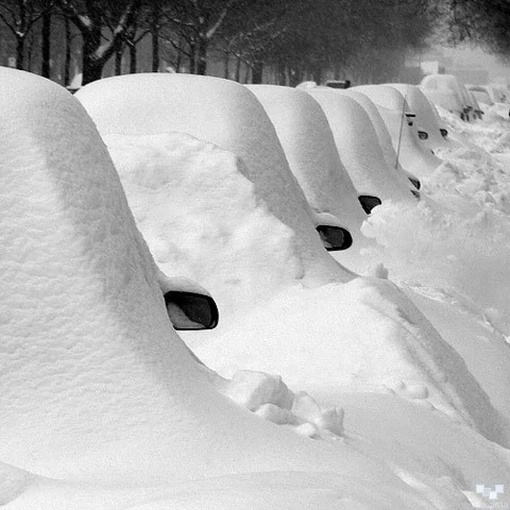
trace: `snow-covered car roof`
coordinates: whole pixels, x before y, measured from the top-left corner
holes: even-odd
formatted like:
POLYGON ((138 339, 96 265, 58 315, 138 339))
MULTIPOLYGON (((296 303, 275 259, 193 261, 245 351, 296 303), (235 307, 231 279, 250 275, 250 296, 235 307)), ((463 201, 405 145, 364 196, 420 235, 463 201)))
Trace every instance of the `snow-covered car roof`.
POLYGON ((450 112, 455 114, 460 117, 463 111, 463 105, 457 94, 453 90, 437 89, 432 89, 420 87, 422 91, 426 96, 433 104, 442 108, 450 112))
POLYGON ((415 189, 420 180, 410 171, 402 167, 401 161, 397 156, 396 152, 393 146, 391 136, 381 115, 376 106, 368 96, 358 91, 351 89, 338 91, 356 100, 364 109, 369 116, 373 126, 377 134, 380 145, 388 167, 392 172, 394 171, 400 174, 404 174, 406 178, 415 183, 411 185, 411 189, 415 189))
POLYGON ((389 132, 394 150, 398 156, 398 160, 404 169, 420 178, 430 173, 440 164, 440 160, 434 156, 428 148, 423 146, 418 138, 415 122, 416 116, 402 94, 393 87, 386 85, 366 85, 358 86, 353 89, 366 95, 374 102, 389 132), (413 125, 409 126, 406 118, 408 114, 412 115, 413 125))
MULTIPOLYGON (((471 99, 464 85, 456 76, 447 74, 434 74, 432 75, 428 75, 423 78, 420 85, 421 90, 431 99, 434 97, 444 102, 448 101, 450 105, 448 108, 442 104, 439 105, 450 111, 454 111, 457 109, 453 105, 451 99, 447 101, 445 93, 447 91, 453 92, 461 106, 461 112, 466 113, 466 108, 473 107, 471 99)), ((433 98, 433 102, 436 103, 436 102, 433 98)))
POLYGON ((244 163, 241 170, 253 184, 257 197, 266 202, 271 213, 296 233, 294 240, 296 254, 304 261, 316 260, 322 257, 326 265, 334 263, 326 253, 314 227, 322 221, 312 213, 303 193, 291 171, 275 130, 264 109, 253 94, 245 87, 235 82, 214 77, 180 74, 164 74, 150 73, 123 76, 105 79, 85 86, 76 95, 94 120, 101 134, 149 135, 173 132, 182 132, 214 144, 240 157, 244 163))
POLYGON ((442 135, 440 130, 444 128, 438 122, 438 115, 433 106, 418 86, 408 84, 392 83, 388 85, 398 90, 405 98, 411 109, 416 115, 416 123, 417 127, 422 128, 428 135, 427 140, 422 140, 423 144, 433 150, 439 147, 445 147, 450 146, 448 142, 442 135))
MULTIPOLYGON (((355 245, 366 242, 359 229, 366 216, 357 199, 358 193, 340 159, 328 121, 321 107, 309 94, 293 88, 273 85, 253 85, 248 87, 262 104, 273 124, 284 149, 291 169, 305 193, 306 198, 315 211, 333 214, 348 227, 355 240, 355 245)), ((337 259, 342 260, 342 254, 337 254, 337 259)))
POLYGON ((479 102, 489 106, 493 105, 494 103, 486 87, 482 86, 472 85, 467 85, 467 88, 471 93, 477 100, 479 102))
POLYGON ((334 90, 320 89, 312 89, 307 91, 321 106, 327 117, 334 136, 341 160, 348 172, 356 188, 361 195, 372 195, 384 200, 405 200, 413 197, 404 176, 398 176, 388 170, 375 130, 367 113, 355 100, 334 90))

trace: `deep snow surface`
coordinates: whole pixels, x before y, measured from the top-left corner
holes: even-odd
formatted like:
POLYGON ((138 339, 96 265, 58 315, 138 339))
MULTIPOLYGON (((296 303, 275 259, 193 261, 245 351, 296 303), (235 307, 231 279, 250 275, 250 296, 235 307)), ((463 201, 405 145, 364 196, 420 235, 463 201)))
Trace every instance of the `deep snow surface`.
MULTIPOLYGON (((281 177, 271 181, 269 168, 253 166, 256 143, 241 156, 245 141, 229 129, 237 123, 232 118, 223 125, 216 105, 188 122, 197 132, 170 133, 163 114, 166 95, 155 86, 153 131, 104 136, 128 197, 128 203, 99 133, 77 101, 56 85, 27 73, 2 68, 0 103, 2 114, 1 170, 0 271, 5 291, 0 294, 2 349, 0 360, 2 388, 0 502, 10 509, 239 509, 441 509, 488 508, 488 500, 476 492, 476 485, 510 484, 508 372, 508 208, 510 144, 509 125, 501 120, 466 124, 441 111, 445 124, 466 145, 441 150, 442 165, 424 178, 423 200, 390 201, 375 209, 362 228, 377 243, 362 255, 375 268, 372 279, 356 277, 336 264, 319 243, 302 193, 289 176, 280 146, 263 135, 256 139, 272 148, 263 158, 281 177), (217 330, 182 334, 195 353, 221 376, 196 363, 168 321, 161 295, 161 277, 128 209, 127 202, 159 267, 168 276, 188 276, 207 288, 220 304, 221 322, 217 330), (201 127, 209 139, 215 131, 224 135, 228 147, 198 139, 198 129, 215 112, 213 124, 201 127), (285 200, 274 200, 286 182, 285 200)), ((240 120, 248 111, 269 132, 254 98, 219 80, 205 79, 198 88, 232 92, 240 120)), ((125 96, 118 104, 118 124, 144 129, 145 110, 136 107, 137 93, 122 87, 125 96)), ((89 108, 101 117, 109 82, 114 94, 119 80, 105 80, 105 88, 82 90, 89 108)), ((184 112, 184 89, 196 94, 190 77, 176 79, 184 112)), ((113 106, 104 119, 117 119, 113 106)), ((497 503, 510 504, 507 493, 497 503)))

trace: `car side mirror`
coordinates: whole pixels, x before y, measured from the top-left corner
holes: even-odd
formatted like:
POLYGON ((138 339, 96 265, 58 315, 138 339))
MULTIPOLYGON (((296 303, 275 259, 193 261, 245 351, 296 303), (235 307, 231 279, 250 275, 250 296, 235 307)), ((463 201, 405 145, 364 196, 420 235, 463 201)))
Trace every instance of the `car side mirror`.
POLYGON ((327 251, 338 251, 348 249, 352 245, 353 241, 352 237, 349 231, 339 226, 327 225, 318 225, 316 228, 327 251))
POLYGON ((414 177, 408 177, 409 180, 417 190, 420 190, 421 186, 421 183, 419 179, 414 177))
POLYGON ((382 204, 381 200, 377 197, 368 195, 359 195, 358 199, 362 207, 366 214, 370 214, 373 208, 382 204))
POLYGON ((165 303, 168 315, 173 325, 175 330, 191 330, 212 329, 217 326, 219 318, 219 314, 217 306, 213 298, 208 295, 185 291, 169 291, 164 294, 165 303))

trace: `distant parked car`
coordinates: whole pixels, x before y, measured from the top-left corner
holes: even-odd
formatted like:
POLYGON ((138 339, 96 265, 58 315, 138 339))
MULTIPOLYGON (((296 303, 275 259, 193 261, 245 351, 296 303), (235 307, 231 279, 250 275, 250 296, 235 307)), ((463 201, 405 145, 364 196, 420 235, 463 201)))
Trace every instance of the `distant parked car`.
POLYGON ((447 147, 451 145, 451 141, 448 138, 448 133, 439 118, 435 107, 418 86, 406 84, 395 83, 387 84, 400 92, 404 97, 410 108, 416 115, 416 126, 418 133, 420 139, 424 145, 432 150, 441 147, 447 147))
POLYGON ((421 90, 436 104, 457 115, 463 120, 468 121, 474 119, 474 114, 472 102, 465 87, 455 75, 441 74, 429 75, 424 77, 420 85, 421 90))
POLYGON ((387 85, 366 85, 356 87, 352 89, 368 96, 376 106, 389 132, 394 149, 403 168, 420 178, 430 174, 442 162, 422 142, 419 138, 416 113, 410 107, 403 95, 394 87, 387 85))
POLYGON ((306 92, 294 88, 271 85, 252 85, 247 88, 253 92, 264 108, 275 128, 288 160, 290 168, 296 177, 314 211, 332 214, 343 221, 354 238, 353 248, 339 253, 334 257, 351 269, 356 269, 360 261, 359 249, 367 245, 368 241, 359 231, 366 216, 358 200, 359 195, 339 156, 334 137, 326 116, 318 103, 306 92))
POLYGON ((481 111, 482 109, 485 114, 491 111, 499 115, 504 118, 508 118, 510 115, 510 107, 507 101, 506 95, 501 90, 494 86, 489 85, 485 86, 471 85, 466 86, 470 92, 480 104, 481 111))
POLYGON ((307 92, 319 103, 327 117, 334 136, 335 142, 341 159, 360 195, 360 200, 365 209, 369 212, 378 202, 391 199, 395 201, 412 199, 412 195, 407 178, 392 167, 387 166, 376 132, 367 113, 355 100, 334 90, 330 90, 325 89, 311 89, 307 92))
POLYGON ((474 95, 478 102, 482 105, 488 106, 492 106, 494 103, 486 87, 482 86, 472 85, 467 85, 467 89, 474 95))
POLYGON ((347 79, 348 80, 328 80, 324 82, 324 86, 335 89, 346 89, 350 88, 351 84, 351 81, 347 79))
POLYGON ((366 95, 354 89, 344 90, 338 92, 353 98, 362 106, 368 115, 376 132, 384 157, 388 167, 394 168, 400 173, 405 175, 412 185, 412 192, 418 194, 416 190, 420 190, 421 184, 419 178, 413 173, 402 166, 401 159, 394 149, 391 136, 379 111, 371 99, 366 95))

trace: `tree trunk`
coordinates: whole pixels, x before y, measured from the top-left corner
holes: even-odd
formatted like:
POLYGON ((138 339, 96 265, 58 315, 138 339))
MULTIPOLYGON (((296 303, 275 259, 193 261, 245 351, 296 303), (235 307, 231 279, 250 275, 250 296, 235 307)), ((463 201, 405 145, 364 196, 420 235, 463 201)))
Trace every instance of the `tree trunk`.
POLYGON ((183 58, 183 54, 180 44, 177 50, 177 55, 175 64, 176 68, 175 69, 176 73, 179 73, 181 70, 182 62, 183 58))
POLYGON ((289 86, 291 87, 295 87, 300 83, 301 79, 302 76, 300 72, 295 69, 291 68, 290 68, 288 74, 289 78, 289 86))
POLYGON ((50 78, 51 70, 50 62, 51 58, 51 12, 47 11, 42 18, 42 27, 41 31, 42 41, 42 64, 41 73, 43 77, 50 78))
POLYGON ((70 83, 70 75, 71 53, 71 43, 72 45, 71 36, 71 26, 68 18, 66 16, 64 19, 65 28, 65 49, 64 72, 64 86, 68 86, 70 83))
POLYGON ((194 44, 190 44, 189 63, 189 73, 191 74, 195 74, 196 72, 196 53, 197 53, 196 49, 196 45, 193 43, 194 44))
POLYGON ((137 71, 137 50, 136 45, 133 41, 129 46, 130 60, 130 68, 129 72, 134 75, 137 71))
POLYGON ((230 79, 230 69, 229 65, 230 57, 228 52, 226 50, 224 53, 224 78, 226 79, 230 79))
POLYGON ((122 65, 123 47, 121 46, 116 50, 115 55, 115 60, 114 73, 117 77, 118 76, 122 74, 122 65))
POLYGON ((158 72, 159 70, 159 55, 160 51, 159 46, 159 32, 156 27, 152 32, 151 30, 152 38, 152 72, 158 72))
POLYGON ((259 61, 256 61, 252 67, 252 83, 255 84, 262 84, 263 82, 263 62, 259 61))
POLYGON ((235 81, 240 82, 241 78, 241 58, 239 57, 237 57, 236 68, 235 81))
POLYGON ((17 36, 16 39, 16 68, 20 70, 24 70, 24 56, 25 36, 23 35, 21 36, 17 36))
POLYGON ((207 47, 208 41, 204 38, 200 38, 198 46, 198 57, 196 65, 197 65, 196 71, 198 75, 205 75, 207 70, 207 47))
POLYGON ((320 65, 316 65, 312 71, 313 80, 319 85, 321 85, 322 81, 323 74, 323 70, 321 66, 320 65))
POLYGON ((160 5, 159 1, 154 1, 153 3, 152 18, 150 27, 150 31, 152 40, 152 72, 158 72, 159 70, 160 53, 159 36, 159 27, 160 9, 160 5))
POLYGON ((100 47, 101 41, 101 29, 95 28, 86 33, 82 32, 83 44, 83 66, 82 70, 83 74, 83 79, 82 84, 83 86, 91 82, 101 79, 104 61, 98 58, 97 59, 96 50, 100 47))
POLYGON ((85 85, 94 81, 100 80, 102 76, 103 64, 91 59, 86 59, 84 55, 83 64, 83 76, 82 85, 85 85))

